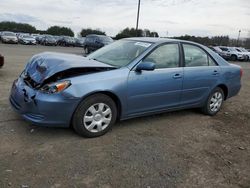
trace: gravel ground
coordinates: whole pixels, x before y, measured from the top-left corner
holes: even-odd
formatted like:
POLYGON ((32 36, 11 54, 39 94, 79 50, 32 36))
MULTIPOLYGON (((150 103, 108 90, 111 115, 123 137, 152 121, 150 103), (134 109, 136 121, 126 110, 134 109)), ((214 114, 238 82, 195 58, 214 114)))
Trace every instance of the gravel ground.
POLYGON ((234 187, 250 187, 250 62, 237 62, 244 68, 244 74, 242 82, 243 87, 239 95, 225 102, 222 110, 214 117, 205 116, 197 110, 185 110, 129 120, 117 123, 111 132, 101 137, 92 139, 86 139, 78 136, 70 129, 46 128, 34 126, 21 119, 11 108, 8 102, 8 97, 13 80, 19 75, 27 61, 34 54, 45 51, 54 51, 81 54, 83 49, 76 48, 11 45, 0 44, 0 53, 5 56, 5 66, 0 71, 0 187, 49 187, 53 188, 64 187, 103 187, 107 188, 116 187, 198 187, 223 187, 227 188, 234 187))

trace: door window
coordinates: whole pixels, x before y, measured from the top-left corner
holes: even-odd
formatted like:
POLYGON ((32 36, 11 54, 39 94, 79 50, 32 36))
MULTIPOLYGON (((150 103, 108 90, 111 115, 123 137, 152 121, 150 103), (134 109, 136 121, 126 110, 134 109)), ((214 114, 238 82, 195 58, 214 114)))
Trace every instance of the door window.
POLYGON ((183 47, 184 51, 185 65, 187 67, 206 66, 210 65, 209 64, 209 59, 207 54, 200 48, 196 46, 187 44, 184 44, 183 47))
POLYGON ((154 50, 151 54, 146 57, 143 61, 149 61, 155 63, 155 68, 157 69, 166 68, 170 68, 179 67, 179 49, 178 44, 168 44, 160 46, 154 50))
POLYGON ((184 54, 185 62, 185 66, 188 67, 205 66, 217 66, 217 65, 213 59, 208 55, 207 54, 204 50, 199 47, 192 45, 187 44, 183 44, 184 54))

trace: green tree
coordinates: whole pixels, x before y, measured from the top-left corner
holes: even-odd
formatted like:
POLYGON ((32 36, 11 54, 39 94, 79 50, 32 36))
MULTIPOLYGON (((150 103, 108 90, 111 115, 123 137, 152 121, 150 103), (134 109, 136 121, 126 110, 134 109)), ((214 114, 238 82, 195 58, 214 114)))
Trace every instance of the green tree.
POLYGON ((117 34, 115 38, 118 39, 132 37, 137 37, 135 36, 141 37, 143 36, 143 32, 140 28, 137 32, 136 29, 132 28, 131 29, 127 27, 128 28, 123 29, 122 31, 117 34))
POLYGON ((94 29, 89 28, 85 29, 82 29, 80 33, 81 36, 84 37, 85 37, 90 34, 107 35, 106 34, 105 32, 98 29, 94 29))
POLYGON ((120 32, 117 34, 115 38, 118 39, 132 37, 159 37, 158 33, 156 32, 151 32, 150 30, 146 29, 143 30, 139 29, 138 28, 137 32, 135 28, 126 28, 124 29, 120 32))
POLYGON ((213 46, 227 46, 231 44, 233 44, 235 43, 234 40, 229 38, 229 36, 215 36, 210 38, 208 37, 199 37, 187 35, 183 35, 185 36, 174 37, 172 38, 183 40, 191 41, 195 42, 208 46, 212 45, 213 46))
POLYGON ((250 38, 247 38, 244 42, 244 44, 245 48, 250 49, 250 38))
POLYGON ((74 33, 70 28, 57 26, 52 26, 48 28, 46 32, 47 34, 54 35, 60 35, 58 36, 62 35, 69 36, 73 37, 74 35, 74 33))
POLYGON ((14 22, 4 21, 5 22, 0 22, 0 31, 6 31, 19 32, 32 33, 36 33, 36 31, 37 31, 35 27, 29 24, 23 23, 18 23, 14 22))

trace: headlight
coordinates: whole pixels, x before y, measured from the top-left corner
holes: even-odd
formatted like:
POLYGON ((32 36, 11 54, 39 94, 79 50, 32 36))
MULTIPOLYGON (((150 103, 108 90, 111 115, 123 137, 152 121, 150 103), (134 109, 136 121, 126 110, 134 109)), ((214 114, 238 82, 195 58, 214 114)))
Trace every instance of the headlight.
POLYGON ((69 87, 71 84, 71 82, 67 80, 65 81, 64 81, 53 83, 47 84, 43 86, 40 90, 43 92, 50 94, 57 93, 62 91, 69 87))

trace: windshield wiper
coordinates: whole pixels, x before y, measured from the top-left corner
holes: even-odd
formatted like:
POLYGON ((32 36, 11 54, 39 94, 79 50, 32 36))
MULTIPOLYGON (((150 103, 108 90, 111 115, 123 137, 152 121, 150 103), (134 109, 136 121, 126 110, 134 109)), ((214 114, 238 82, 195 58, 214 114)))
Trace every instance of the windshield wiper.
POLYGON ((101 61, 95 58, 91 58, 88 60, 92 60, 100 62, 111 66, 115 68, 121 68, 119 66, 115 66, 115 65, 104 62, 101 61))

